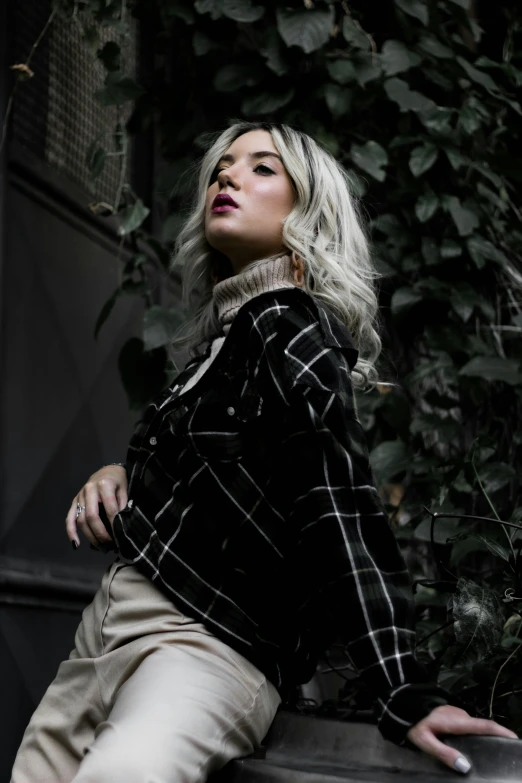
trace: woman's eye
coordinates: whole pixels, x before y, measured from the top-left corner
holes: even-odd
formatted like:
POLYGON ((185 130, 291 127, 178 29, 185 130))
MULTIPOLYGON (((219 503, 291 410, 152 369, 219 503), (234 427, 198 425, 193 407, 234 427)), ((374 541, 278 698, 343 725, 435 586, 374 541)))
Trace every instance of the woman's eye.
POLYGON ((268 167, 263 164, 260 164, 253 170, 256 171, 259 169, 262 169, 270 174, 271 174, 275 173, 268 167))
MULTIPOLYGON (((262 170, 262 175, 265 176, 274 174, 274 171, 267 166, 263 164, 258 164, 254 169, 254 171, 262 170)), ((222 170, 227 167, 216 167, 213 172, 210 179, 209 186, 213 184, 217 179, 218 174, 222 170)))

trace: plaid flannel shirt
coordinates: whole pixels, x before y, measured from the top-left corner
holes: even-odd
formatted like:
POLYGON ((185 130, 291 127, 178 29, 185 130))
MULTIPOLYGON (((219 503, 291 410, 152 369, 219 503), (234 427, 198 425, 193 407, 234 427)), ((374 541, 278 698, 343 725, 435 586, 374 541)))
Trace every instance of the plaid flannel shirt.
POLYGON ((380 732, 393 741, 402 742, 409 727, 449 698, 429 680, 413 655, 412 604, 409 575, 373 482, 364 433, 357 417, 350 372, 358 356, 348 331, 328 308, 298 288, 260 294, 242 306, 216 359, 192 389, 179 393, 205 356, 190 361, 182 375, 147 408, 130 441, 127 457, 129 503, 114 519, 114 537, 121 559, 138 567, 188 615, 199 619, 216 635, 257 665, 280 690, 310 680, 321 652, 335 640, 345 644, 351 660, 372 689, 380 732))

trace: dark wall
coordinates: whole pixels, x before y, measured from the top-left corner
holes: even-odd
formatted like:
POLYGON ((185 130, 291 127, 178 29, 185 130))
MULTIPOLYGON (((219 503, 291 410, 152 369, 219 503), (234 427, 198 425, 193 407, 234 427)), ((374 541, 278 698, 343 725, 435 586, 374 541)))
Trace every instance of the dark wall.
MULTIPOLYGON (((31 91, 17 93, 18 113, 12 115, 7 145, 0 158, 0 691, 2 695, 0 757, 0 783, 9 780, 11 766, 25 727, 59 664, 73 646, 74 631, 112 556, 91 551, 86 541, 76 553, 65 536, 64 521, 72 500, 91 473, 110 461, 123 461, 136 414, 131 414, 117 368, 119 351, 127 338, 141 333, 141 306, 137 300, 122 297, 95 341, 93 330, 102 306, 118 284, 118 276, 126 251, 120 247, 114 228, 90 212, 87 204, 98 194, 70 173, 73 157, 65 154, 59 166, 46 158, 47 139, 31 144, 31 114, 39 115, 38 134, 42 126, 41 113, 47 111, 45 57, 44 49, 31 91), (23 139, 16 131, 25 127, 23 139), (45 93, 39 104, 38 91, 45 93)), ((12 42, 21 38, 13 28, 13 18, 24 19, 19 2, 0 5, 0 115, 2 121, 12 85, 8 64, 23 61, 24 52, 13 51, 12 42)), ((28 20, 31 6, 41 12, 41 5, 25 1, 28 20)))

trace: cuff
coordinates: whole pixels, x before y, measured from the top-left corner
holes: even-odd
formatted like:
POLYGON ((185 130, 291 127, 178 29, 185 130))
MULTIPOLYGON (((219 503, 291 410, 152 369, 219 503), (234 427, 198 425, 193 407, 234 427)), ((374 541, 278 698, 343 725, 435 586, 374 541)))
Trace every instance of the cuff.
POLYGON ((448 692, 432 683, 407 683, 393 690, 386 700, 381 698, 377 700, 375 708, 380 732, 387 739, 397 744, 401 744, 405 739, 409 729, 425 717, 436 707, 447 704, 452 704, 460 706, 448 692))

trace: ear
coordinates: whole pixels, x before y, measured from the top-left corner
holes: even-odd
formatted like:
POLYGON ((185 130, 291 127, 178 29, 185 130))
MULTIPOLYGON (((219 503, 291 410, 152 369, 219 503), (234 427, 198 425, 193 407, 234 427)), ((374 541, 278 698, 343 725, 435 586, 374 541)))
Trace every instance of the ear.
POLYGON ((293 280, 294 284, 298 287, 302 287, 304 283, 304 265, 303 261, 294 249, 291 254, 292 266, 294 273, 293 280))

